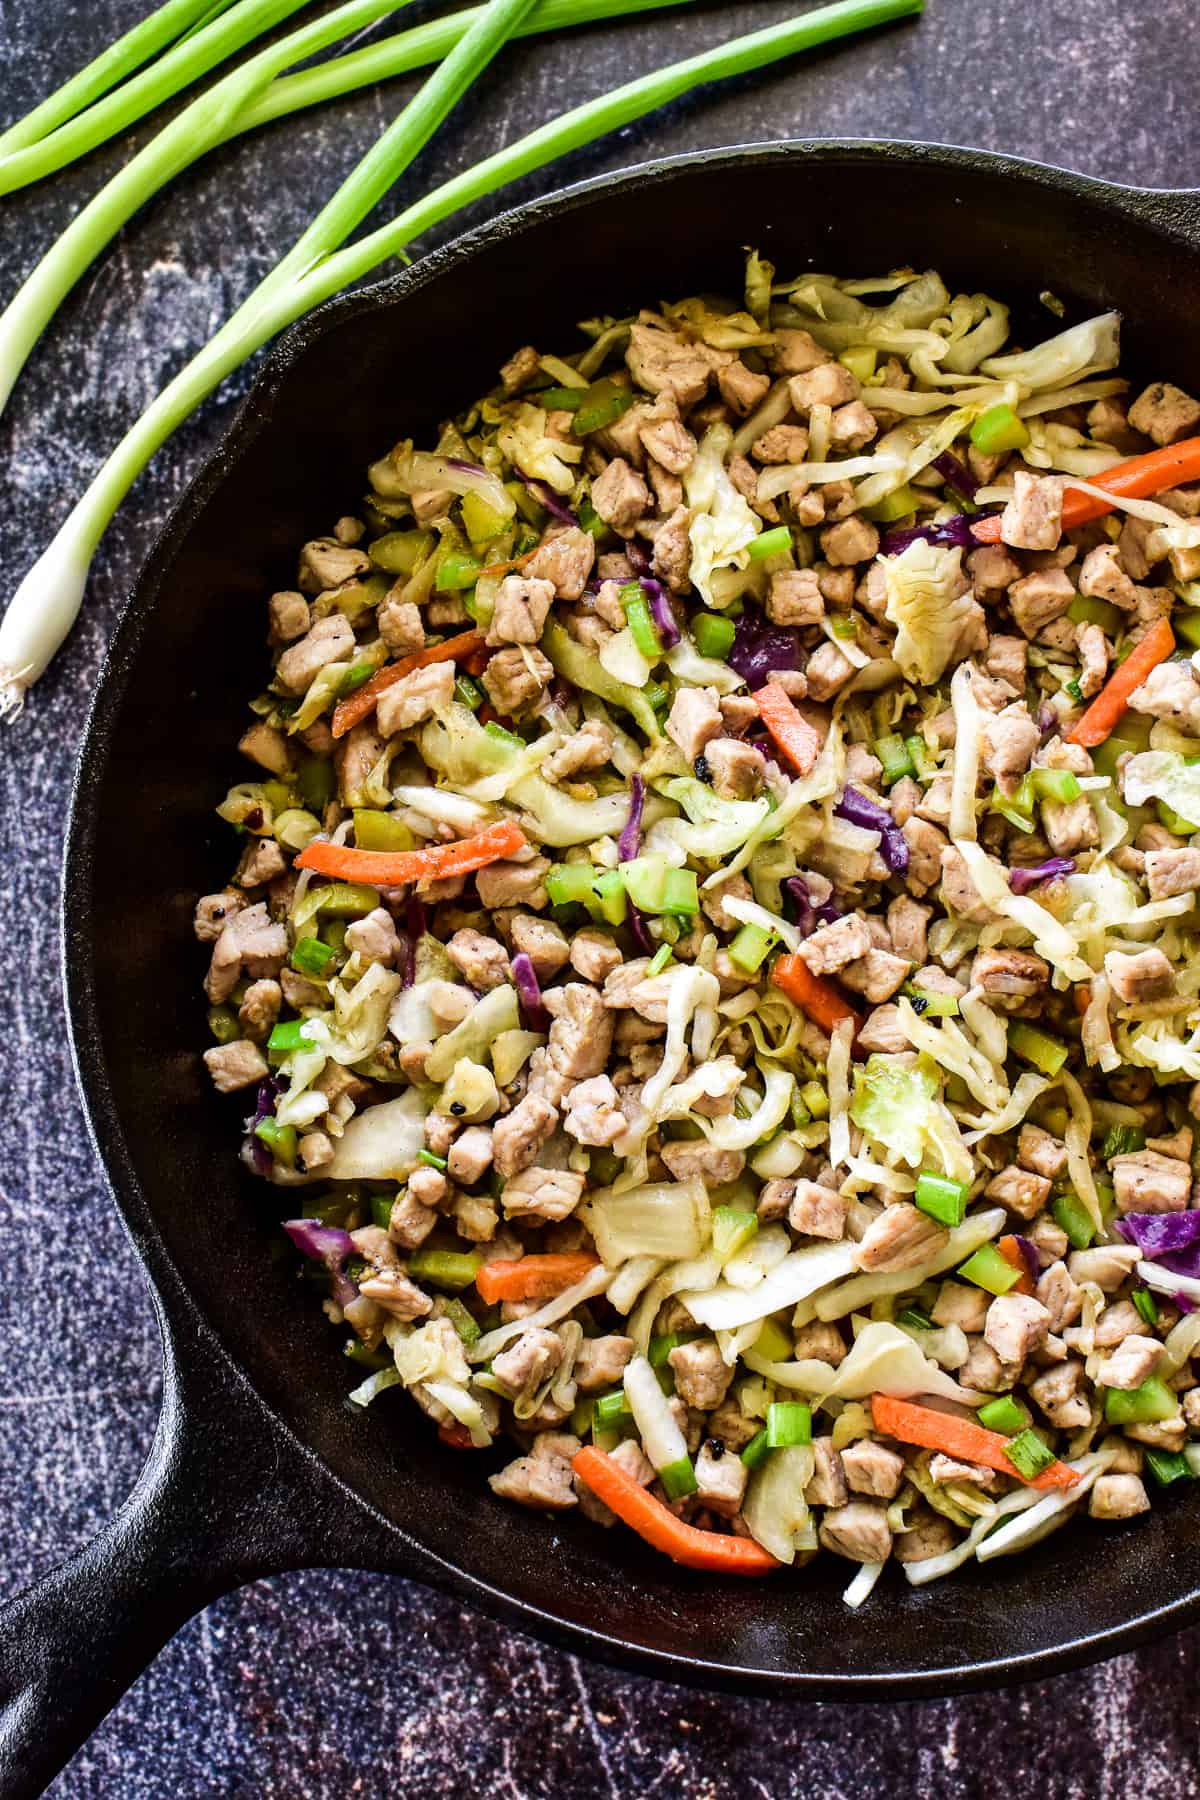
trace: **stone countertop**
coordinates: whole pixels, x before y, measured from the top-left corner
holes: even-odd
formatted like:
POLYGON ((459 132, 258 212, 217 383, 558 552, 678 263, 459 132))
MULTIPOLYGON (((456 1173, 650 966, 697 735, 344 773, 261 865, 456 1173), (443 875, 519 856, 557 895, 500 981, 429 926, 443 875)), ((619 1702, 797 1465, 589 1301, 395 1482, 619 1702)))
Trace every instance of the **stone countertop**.
MULTIPOLYGON (((202 1796, 489 1795, 517 1800, 672 1795, 688 1800, 815 1795, 831 1800, 907 1792, 928 1799, 1036 1789, 1050 1800, 1185 1800, 1200 1793, 1195 1715, 1200 1635, 1190 1632, 1091 1671, 1005 1694, 901 1707, 807 1706, 723 1698, 617 1674, 539 1645, 401 1578, 332 1571, 263 1580, 213 1605, 177 1636, 52 1787, 58 1797, 202 1796)), ((132 493, 103 546, 81 624, 17 727, 0 738, 0 1040, 6 1047, 6 1102, 0 1114, 0 1499, 9 1546, 2 1587, 11 1595, 87 1538, 130 1490, 149 1446, 158 1406, 159 1348, 148 1293, 92 1160, 76 1101, 60 1006, 56 910, 66 796, 86 702, 111 620, 172 501, 211 449, 248 383, 244 371, 176 435, 132 493)), ((1200 184, 1200 37, 1189 0, 1132 8, 1113 0, 932 0, 923 20, 697 96, 518 187, 513 198, 662 152, 792 135, 924 137, 993 147, 1144 185, 1200 184)), ((0 564, 8 593, 119 432, 269 266, 410 90, 399 83, 221 150, 144 211, 82 282, 31 363, 1 426, 0 564)), ((408 197, 568 105, 641 70, 792 12, 787 0, 704 5, 512 48, 399 186, 408 197)), ((0 8, 0 86, 5 117, 16 116, 147 9, 146 0, 6 0, 0 8)), ((79 205, 148 133, 145 125, 85 165, 5 204, 0 289, 7 296, 79 205)))

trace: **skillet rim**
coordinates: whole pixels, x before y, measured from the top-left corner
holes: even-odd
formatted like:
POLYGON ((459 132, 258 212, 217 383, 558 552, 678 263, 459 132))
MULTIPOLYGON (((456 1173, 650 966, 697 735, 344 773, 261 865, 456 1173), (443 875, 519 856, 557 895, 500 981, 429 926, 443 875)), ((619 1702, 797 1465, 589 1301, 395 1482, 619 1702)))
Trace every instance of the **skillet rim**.
MULTIPOLYGON (((643 190, 714 162, 744 166, 790 159, 895 162, 995 176, 1086 198, 1200 252, 1200 190, 1149 189, 1120 184, 1037 161, 953 144, 886 139, 776 139, 652 158, 560 188, 499 213, 438 246, 398 273, 329 300, 287 330, 270 350, 230 423, 176 501, 143 558, 139 574, 120 608, 96 678, 73 774, 60 893, 64 998, 71 1054, 84 1117, 111 1197, 146 1275, 163 1342, 164 1411, 180 1384, 180 1367, 207 1360, 213 1372, 249 1392, 290 1454, 337 1490, 352 1511, 381 1528, 401 1570, 479 1606, 492 1617, 573 1652, 654 1677, 735 1692, 847 1701, 916 1700, 1032 1681, 1098 1661, 1200 1620, 1200 1585, 1167 1604, 1105 1629, 1012 1656, 885 1674, 870 1671, 836 1675, 741 1667, 649 1647, 550 1613, 437 1554, 353 1489, 273 1406, 197 1300, 158 1226, 154 1208, 137 1177, 116 1109, 102 1044, 87 912, 93 888, 96 819, 89 802, 106 773, 128 675, 144 626, 163 597, 160 569, 168 567, 223 480, 271 419, 273 398, 311 343, 363 312, 384 310, 454 268, 471 262, 530 225, 570 215, 600 192, 643 190)), ((236 1573, 231 1587, 264 1571, 257 1563, 236 1573)), ((365 1566, 394 1568, 373 1555, 365 1566)))

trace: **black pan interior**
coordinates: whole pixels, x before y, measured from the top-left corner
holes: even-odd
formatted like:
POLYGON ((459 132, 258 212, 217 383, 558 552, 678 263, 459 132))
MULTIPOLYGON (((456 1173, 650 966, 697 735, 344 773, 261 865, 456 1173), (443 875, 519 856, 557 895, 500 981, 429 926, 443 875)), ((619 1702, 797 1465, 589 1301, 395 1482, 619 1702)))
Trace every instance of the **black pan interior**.
POLYGON ((293 581, 296 546, 359 502, 364 466, 400 435, 427 442, 439 418, 490 385, 499 362, 517 345, 570 346, 574 319, 701 290, 739 292, 742 245, 755 243, 786 273, 807 267, 866 275, 904 264, 940 267, 950 285, 1018 300, 1044 336, 1055 323, 1036 298, 1050 288, 1076 317, 1110 304, 1125 312, 1128 361, 1191 386, 1199 382, 1198 262, 1177 210, 1115 199, 1111 190, 988 158, 889 146, 814 147, 717 154, 587 188, 499 223, 392 284, 324 311, 278 354, 220 459, 203 475, 152 558, 118 635, 83 764, 67 902, 71 977, 81 1062, 103 1139, 120 1129, 137 1182, 117 1172, 124 1207, 144 1247, 158 1237, 225 1347, 271 1406, 342 1480, 449 1566, 519 1606, 529 1624, 592 1635, 594 1647, 673 1672, 788 1687, 909 1693, 1095 1655, 1149 1628, 1152 1615, 1194 1593, 1200 1506, 1169 1503, 1128 1531, 1076 1528, 1030 1555, 915 1593, 894 1579, 855 1617, 839 1601, 849 1568, 824 1558, 798 1578, 724 1587, 667 1566, 627 1535, 526 1514, 491 1499, 474 1459, 440 1450, 428 1425, 393 1394, 366 1416, 345 1405, 348 1374, 334 1335, 278 1250, 277 1205, 236 1167, 238 1102, 216 1102, 202 1073, 204 956, 189 935, 192 900, 228 877, 233 845, 212 807, 244 769, 232 749, 263 668, 264 595, 293 581))

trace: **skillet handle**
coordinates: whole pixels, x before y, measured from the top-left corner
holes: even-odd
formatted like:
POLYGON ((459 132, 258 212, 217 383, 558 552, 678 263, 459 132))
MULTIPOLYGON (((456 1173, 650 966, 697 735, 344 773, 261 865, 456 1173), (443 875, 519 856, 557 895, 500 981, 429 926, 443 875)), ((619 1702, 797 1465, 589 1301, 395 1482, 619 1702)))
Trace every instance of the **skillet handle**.
POLYGON ((183 1387, 167 1338, 163 1409, 150 1456, 131 1495, 96 1538, 0 1611, 0 1800, 35 1800, 171 1636, 196 1612, 221 1594, 259 1575, 346 1559, 347 1506, 335 1484, 286 1440, 251 1393, 222 1371, 190 1368, 183 1387))

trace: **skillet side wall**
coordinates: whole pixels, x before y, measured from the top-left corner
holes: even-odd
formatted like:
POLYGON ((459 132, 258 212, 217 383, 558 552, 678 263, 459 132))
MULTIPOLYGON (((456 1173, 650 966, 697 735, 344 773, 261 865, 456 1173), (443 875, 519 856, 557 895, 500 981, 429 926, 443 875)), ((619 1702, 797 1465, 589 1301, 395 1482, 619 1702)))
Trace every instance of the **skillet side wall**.
MULTIPOLYGON (((569 348, 575 318, 701 290, 740 291, 740 245, 754 242, 787 274, 806 267, 866 274, 905 264, 939 267, 952 288, 984 289, 1028 308, 1026 340, 1054 329, 1036 296, 1048 287, 1067 303, 1069 321, 1111 304, 1126 312, 1126 363, 1189 385, 1200 380, 1200 348, 1193 335, 1200 254, 1110 203, 1096 184, 907 148, 722 153, 579 191, 475 235, 476 251, 438 253, 398 282, 329 310, 296 334, 270 367, 217 466, 205 474, 154 556, 117 637, 97 715, 110 760, 83 766, 96 828, 90 926, 99 1043, 141 1194, 124 1196, 136 1236, 157 1229, 206 1318, 265 1398, 343 1479, 440 1557, 519 1603, 641 1653, 699 1660, 737 1674, 827 1678, 849 1695, 857 1675, 884 1684, 942 1670, 928 1685, 943 1690, 968 1671, 1061 1648, 1061 1662, 1116 1649, 1088 1643, 1191 1593, 1200 1539, 1200 1508, 1158 1510, 1099 1564, 1100 1538, 1083 1526, 1026 1558, 916 1593, 895 1587, 886 1604, 850 1619, 838 1600, 847 1573, 822 1559, 798 1581, 724 1589, 664 1566, 630 1540, 570 1520, 561 1528, 493 1501, 472 1458, 449 1456, 403 1403, 354 1414, 338 1342, 278 1251, 275 1196, 242 1175, 234 1160, 242 1101, 216 1102, 203 1075, 203 955, 190 938, 193 898, 226 880, 236 851, 211 811, 229 783, 249 773, 233 752, 248 698, 265 677, 264 595, 293 582, 296 547, 359 503, 366 464, 401 435, 429 443, 439 418, 493 384, 498 363, 519 343, 569 348)), ((88 930, 87 895, 67 889, 76 956, 88 930)), ((108 1111, 85 1043, 93 1106, 108 1111)))

